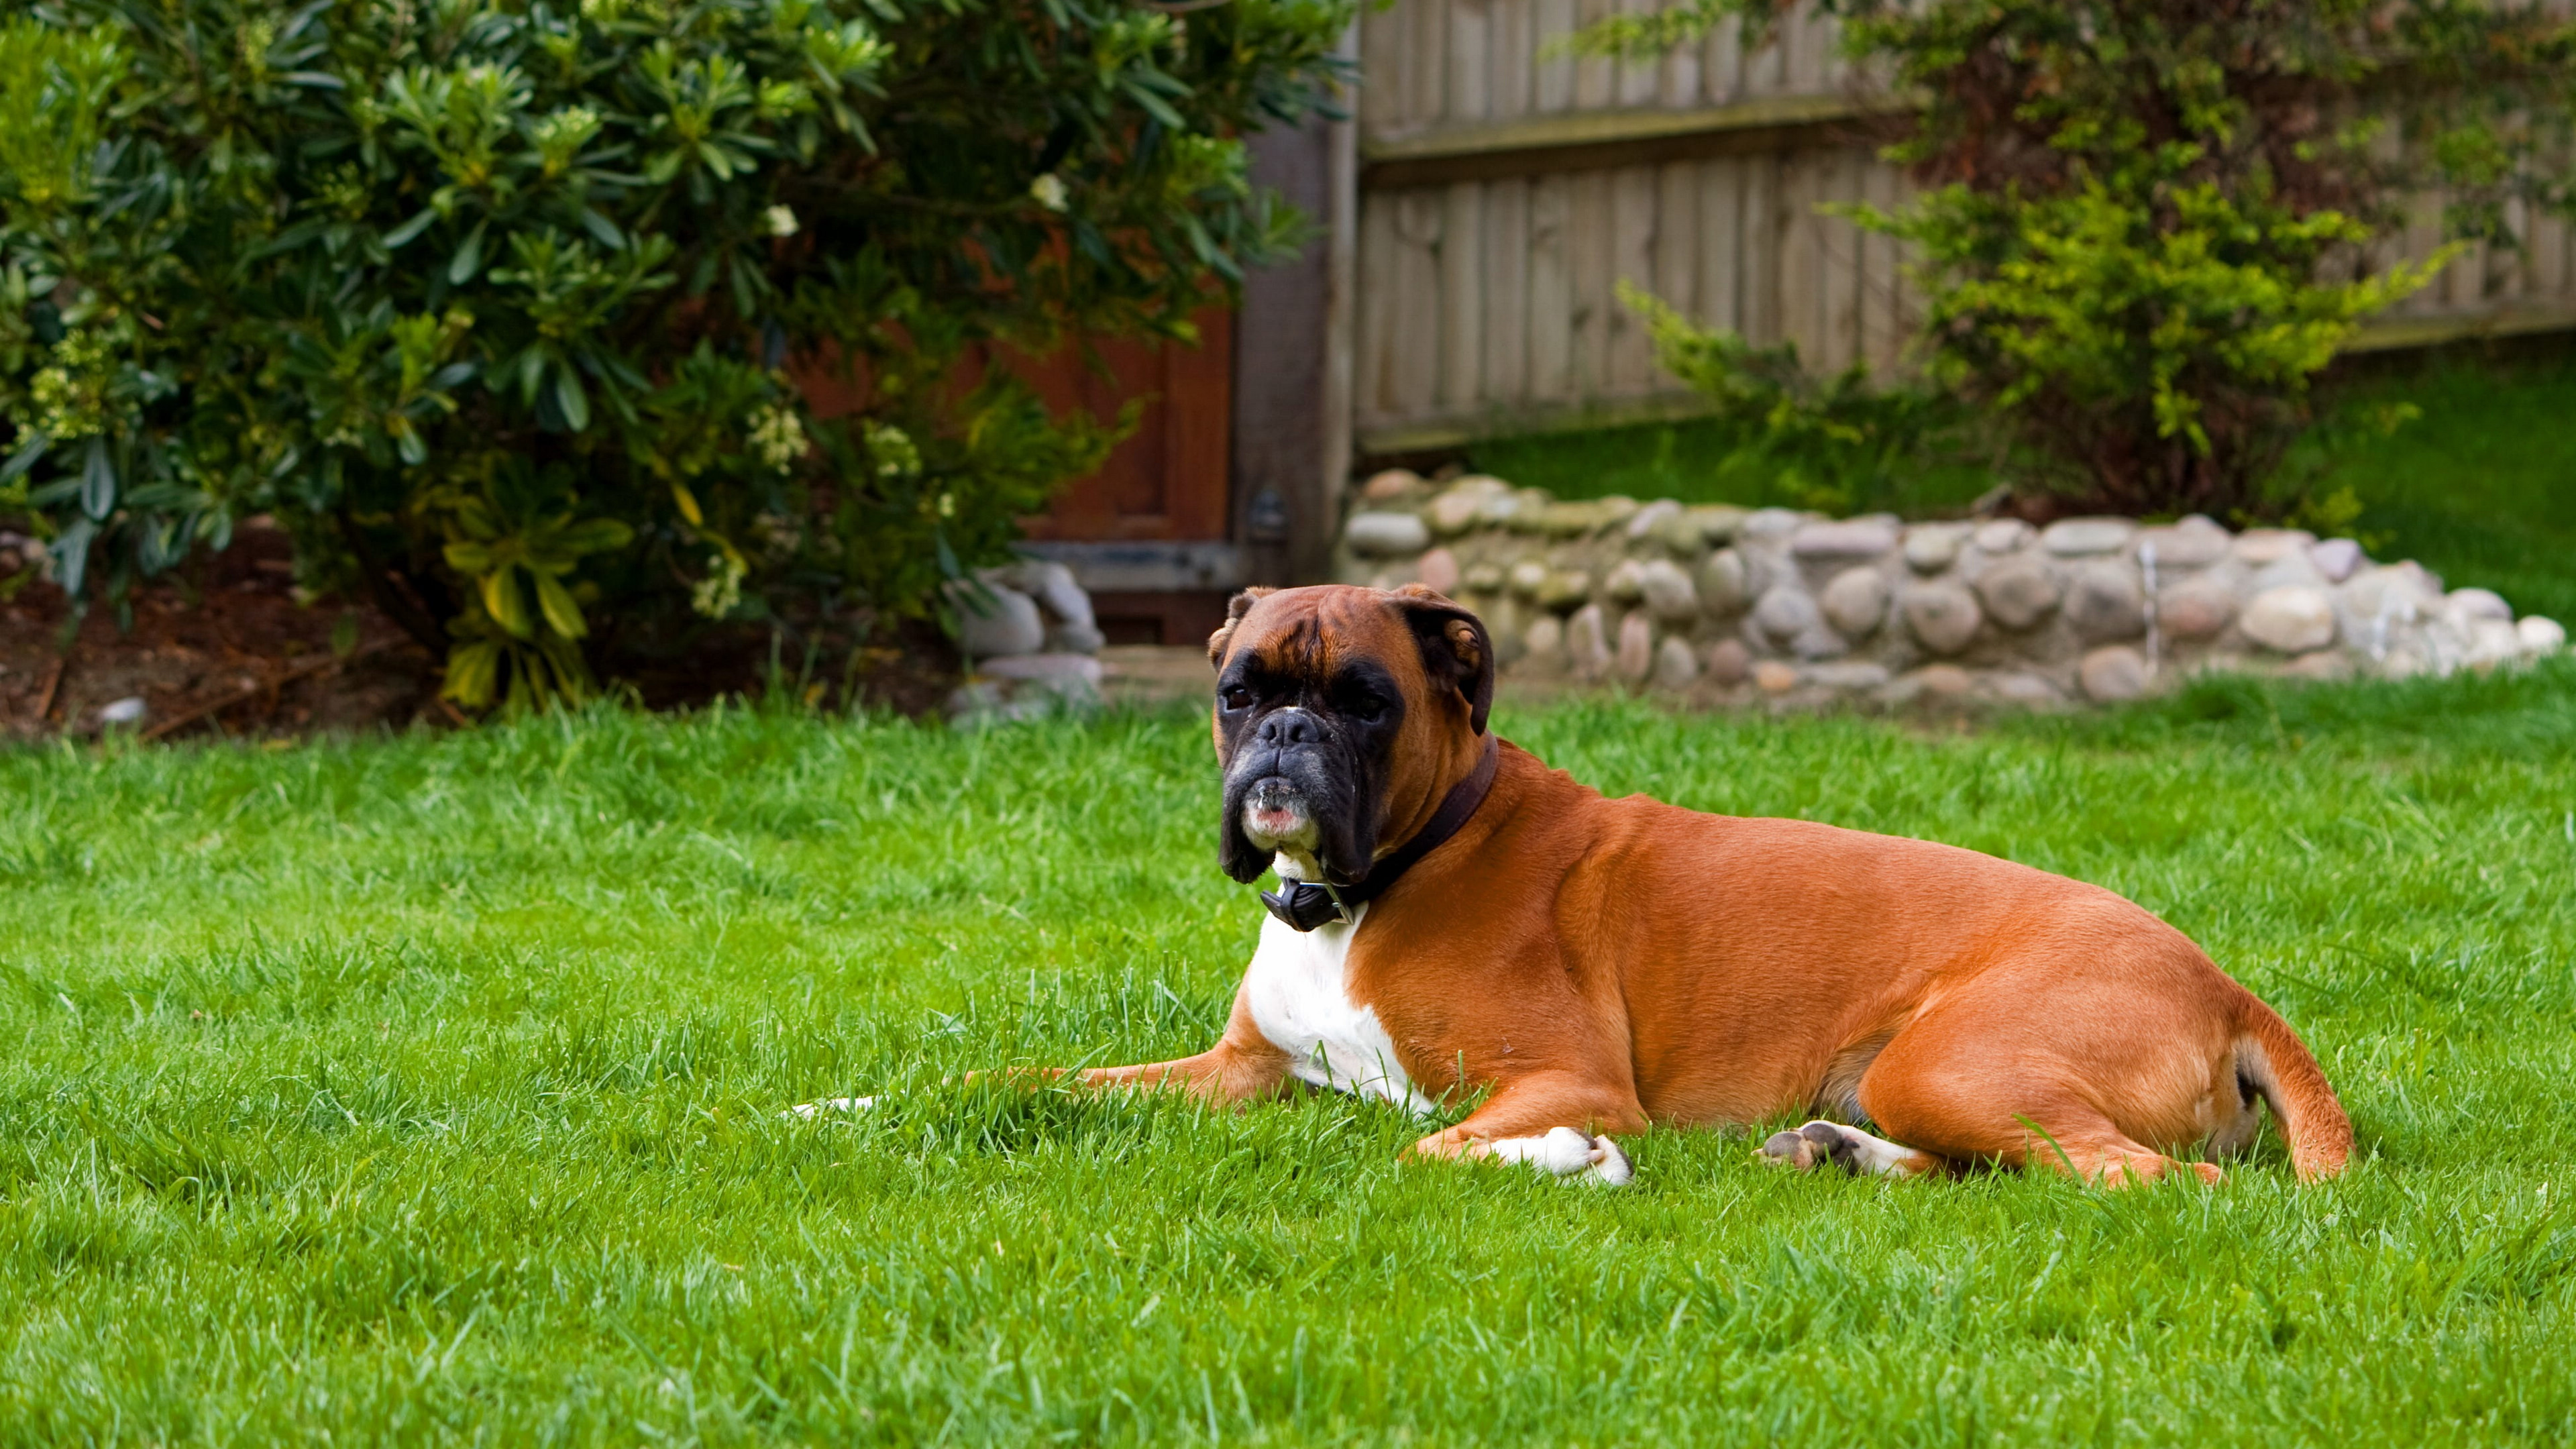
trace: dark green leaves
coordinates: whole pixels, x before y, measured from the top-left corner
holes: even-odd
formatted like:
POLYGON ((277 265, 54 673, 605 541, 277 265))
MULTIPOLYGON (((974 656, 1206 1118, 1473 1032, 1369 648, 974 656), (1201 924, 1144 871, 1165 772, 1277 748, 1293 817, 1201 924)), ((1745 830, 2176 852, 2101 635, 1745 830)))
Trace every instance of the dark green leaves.
POLYGON ((0 486, 43 514, 74 586, 109 596, 254 513, 287 521, 311 581, 380 581, 453 613, 406 624, 450 652, 449 698, 468 705, 570 698, 588 687, 580 644, 603 609, 648 645, 704 619, 774 618, 792 592, 832 617, 926 614, 942 574, 1006 557, 1015 528, 1064 478, 1096 466, 1122 422, 1050 414, 1021 383, 982 371, 982 343, 1173 333, 1273 230, 1241 179, 1243 132, 1316 99, 1350 7, 1313 0, 1240 0, 1175 22, 1136 6, 1025 0, 699 0, 677 16, 636 1, 443 0, 435 6, 245 5, 242 0, 49 0, 0 27, 0 486), (829 388, 841 413, 822 419, 804 401, 829 388))

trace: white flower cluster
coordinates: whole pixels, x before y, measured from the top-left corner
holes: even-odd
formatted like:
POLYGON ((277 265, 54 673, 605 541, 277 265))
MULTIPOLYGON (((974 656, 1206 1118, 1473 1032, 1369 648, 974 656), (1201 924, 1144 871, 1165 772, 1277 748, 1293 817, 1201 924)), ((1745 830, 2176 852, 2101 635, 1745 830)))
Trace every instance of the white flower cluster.
POLYGON ((877 463, 879 476, 889 479, 913 476, 921 472, 922 464, 917 446, 902 429, 888 424, 870 424, 866 433, 868 450, 877 463))
POLYGON ((808 442, 800 421, 792 410, 784 406, 773 406, 755 413, 749 436, 749 443, 768 467, 783 473, 806 453, 808 442))
POLYGON ((691 586, 692 610, 701 616, 711 619, 722 619, 740 603, 741 585, 747 573, 747 566, 740 557, 728 551, 720 551, 710 559, 710 571, 691 586))

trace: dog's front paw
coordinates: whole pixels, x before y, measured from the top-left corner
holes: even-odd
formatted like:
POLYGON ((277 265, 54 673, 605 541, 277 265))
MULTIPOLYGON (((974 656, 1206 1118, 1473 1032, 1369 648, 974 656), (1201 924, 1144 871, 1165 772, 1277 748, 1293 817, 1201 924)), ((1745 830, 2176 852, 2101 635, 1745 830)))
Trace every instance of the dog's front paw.
POLYGON ((871 1109, 877 1100, 872 1096, 830 1098, 799 1104, 781 1113, 782 1118, 803 1121, 810 1121, 828 1113, 857 1113, 871 1109))
POLYGON ((1489 1144, 1493 1155, 1501 1160, 1526 1163, 1559 1179, 1580 1179, 1612 1186, 1627 1185, 1634 1175, 1632 1162, 1609 1136, 1590 1137, 1572 1127, 1558 1127, 1540 1137, 1500 1139, 1489 1144))

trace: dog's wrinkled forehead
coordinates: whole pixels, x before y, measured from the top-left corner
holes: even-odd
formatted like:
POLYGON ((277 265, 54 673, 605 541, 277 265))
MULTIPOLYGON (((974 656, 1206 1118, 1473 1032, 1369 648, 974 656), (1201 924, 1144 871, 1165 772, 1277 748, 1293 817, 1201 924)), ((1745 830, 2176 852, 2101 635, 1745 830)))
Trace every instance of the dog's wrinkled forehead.
POLYGON ((1258 596, 1244 613, 1221 630, 1215 661, 1221 670, 1240 662, 1252 663, 1271 679, 1325 686, 1362 659, 1386 669, 1408 693, 1421 685, 1423 678, 1418 646, 1404 620, 1380 592, 1363 589, 1320 586, 1283 590, 1258 596))

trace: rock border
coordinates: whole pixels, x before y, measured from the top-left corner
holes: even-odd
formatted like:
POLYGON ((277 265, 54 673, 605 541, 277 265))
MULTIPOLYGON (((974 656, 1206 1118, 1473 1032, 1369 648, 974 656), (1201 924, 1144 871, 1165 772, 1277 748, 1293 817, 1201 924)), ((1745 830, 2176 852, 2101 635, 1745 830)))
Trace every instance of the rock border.
POLYGON ((2353 541, 2286 529, 2231 530, 2201 515, 2162 525, 2115 517, 2067 518, 2039 528, 2011 517, 1907 523, 1886 514, 1837 519, 1814 513, 1613 497, 1575 502, 1478 474, 1434 484, 1400 468, 1375 475, 1356 492, 1332 564, 1336 580, 1389 588, 1417 581, 1468 604, 1488 622, 1506 678, 1626 684, 1722 703, 1986 704, 2044 709, 2139 699, 2207 669, 2302 679, 2401 678, 2522 664, 2565 648, 2566 629, 2477 587, 2451 590, 2419 563, 2376 563, 2353 541))

